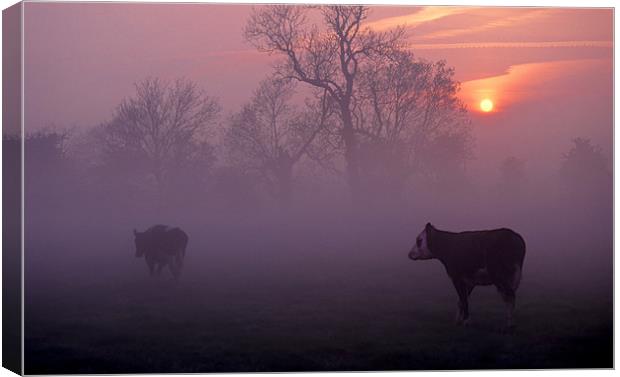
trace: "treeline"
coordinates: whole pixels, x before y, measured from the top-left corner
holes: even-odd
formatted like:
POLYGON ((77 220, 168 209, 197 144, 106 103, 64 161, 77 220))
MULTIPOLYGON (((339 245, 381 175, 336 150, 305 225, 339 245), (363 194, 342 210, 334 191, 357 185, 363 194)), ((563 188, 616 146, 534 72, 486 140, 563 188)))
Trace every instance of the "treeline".
MULTIPOLYGON (((135 84, 135 91, 120 101, 107 120, 94 127, 63 131, 42 131, 28 135, 25 142, 27 189, 38 197, 60 196, 127 208, 138 205, 146 207, 216 205, 250 209, 266 202, 290 203, 306 196, 328 195, 361 204, 376 201, 406 202, 426 193, 468 192, 471 183, 466 171, 468 163, 474 156, 472 134, 466 108, 458 97, 459 84, 454 78, 454 70, 443 61, 431 62, 417 58, 406 46, 402 29, 381 33, 364 27, 369 8, 344 6, 305 7, 276 5, 256 8, 243 31, 244 37, 260 51, 281 57, 274 69, 255 89, 246 104, 226 115, 216 97, 188 79, 167 80, 147 78, 135 84), (320 23, 308 23, 311 12, 318 12, 320 23)), ((606 185, 611 176, 607 160, 599 148, 586 139, 575 139, 558 170, 560 178, 571 191, 591 192, 587 187, 606 185)), ((498 164, 498 190, 503 195, 516 195, 527 182, 526 161, 511 157, 498 164)))

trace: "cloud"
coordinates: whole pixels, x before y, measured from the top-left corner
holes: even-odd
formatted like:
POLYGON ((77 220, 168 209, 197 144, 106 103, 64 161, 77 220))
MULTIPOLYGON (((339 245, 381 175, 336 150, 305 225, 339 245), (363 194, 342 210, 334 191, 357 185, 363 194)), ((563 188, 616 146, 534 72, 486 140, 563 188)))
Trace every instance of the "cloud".
POLYGON ((409 28, 414 28, 422 24, 465 12, 467 8, 459 7, 450 7, 437 6, 433 7, 423 7, 418 11, 407 15, 384 18, 373 22, 369 22, 367 26, 376 31, 382 31, 401 26, 409 28))
MULTIPOLYGON (((472 26, 464 28, 453 29, 437 31, 426 35, 419 36, 419 39, 431 39, 446 38, 470 34, 474 34, 498 28, 507 28, 516 25, 521 25, 526 22, 540 19, 546 17, 555 11, 552 9, 536 9, 525 13, 512 16, 496 18, 477 26, 472 26)), ((493 11, 492 7, 489 11, 493 11)))
MULTIPOLYGON (((554 9, 525 9, 521 8, 515 9, 506 9, 490 7, 485 8, 475 7, 465 7, 431 6, 421 8, 416 12, 404 15, 385 18, 368 23, 369 27, 377 31, 381 31, 401 26, 409 29, 413 29, 425 24, 433 23, 450 16, 460 15, 473 16, 482 16, 488 19, 484 23, 469 26, 444 30, 431 31, 425 34, 416 36, 417 39, 427 40, 432 39, 447 38, 464 35, 473 34, 500 28, 505 28, 544 18, 556 12, 554 9), (518 14, 513 14, 516 10, 518 14)), ((461 17, 461 21, 465 20, 461 17)))
POLYGON ((575 40, 577 41, 552 41, 530 42, 475 42, 451 43, 410 44, 410 47, 414 50, 456 49, 494 48, 577 48, 581 47, 600 48, 613 48, 613 42, 611 41, 575 40))

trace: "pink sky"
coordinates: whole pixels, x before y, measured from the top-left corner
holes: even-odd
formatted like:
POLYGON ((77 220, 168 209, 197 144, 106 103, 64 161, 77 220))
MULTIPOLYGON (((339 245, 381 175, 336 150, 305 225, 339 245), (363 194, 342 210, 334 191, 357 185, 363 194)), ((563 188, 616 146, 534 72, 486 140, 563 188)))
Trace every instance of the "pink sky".
MULTIPOLYGON (((610 153, 612 144, 613 13, 612 9, 461 7, 371 7, 370 27, 383 30, 405 24, 411 48, 420 57, 432 60, 445 59, 456 71, 456 78, 462 82, 461 97, 470 108, 477 140, 477 164, 483 167, 489 156, 500 157, 498 153, 513 154, 526 159, 532 154, 559 156, 574 136, 590 137, 610 153), (495 111, 488 114, 480 113, 478 105, 483 96, 495 101, 495 111)), ((25 71, 26 127, 32 129, 54 125, 61 127, 94 125, 108 118, 114 107, 123 97, 132 93, 132 84, 148 76, 167 78, 186 77, 199 82, 208 93, 219 97, 226 113, 234 111, 248 99, 259 80, 269 72, 272 59, 256 51, 243 40, 241 32, 251 8, 245 5, 66 3, 25 3, 25 71)))

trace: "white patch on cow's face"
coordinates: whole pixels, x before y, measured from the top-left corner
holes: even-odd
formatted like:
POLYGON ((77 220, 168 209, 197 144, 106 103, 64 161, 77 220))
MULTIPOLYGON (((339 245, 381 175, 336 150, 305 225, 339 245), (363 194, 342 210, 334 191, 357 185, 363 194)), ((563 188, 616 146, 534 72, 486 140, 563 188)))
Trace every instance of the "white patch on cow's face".
POLYGON ((417 237, 414 245, 409 254, 409 258, 413 260, 421 260, 434 258, 428 246, 427 237, 427 233, 424 229, 417 237))

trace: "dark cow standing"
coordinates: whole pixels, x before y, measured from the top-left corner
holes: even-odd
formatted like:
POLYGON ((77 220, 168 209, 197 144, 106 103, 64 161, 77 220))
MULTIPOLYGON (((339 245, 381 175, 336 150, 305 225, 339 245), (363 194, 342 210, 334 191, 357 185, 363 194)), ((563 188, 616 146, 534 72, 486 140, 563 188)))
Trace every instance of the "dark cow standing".
POLYGON ((134 229, 136 251, 135 255, 139 258, 144 256, 151 275, 160 274, 163 267, 168 265, 173 276, 177 280, 180 274, 186 249, 188 242, 188 237, 186 233, 179 228, 172 228, 162 225, 155 225, 143 232, 139 232, 134 229))
POLYGON ((457 233, 438 230, 428 222, 423 231, 417 236, 415 244, 409 254, 409 258, 413 260, 438 259, 445 267, 458 294, 459 300, 456 320, 458 324, 466 324, 469 317, 468 298, 474 287, 480 285, 495 285, 507 306, 508 312, 507 325, 509 329, 514 326, 513 317, 516 293, 521 277, 526 248, 523 238, 515 232, 506 228, 482 231, 470 231, 457 233))

